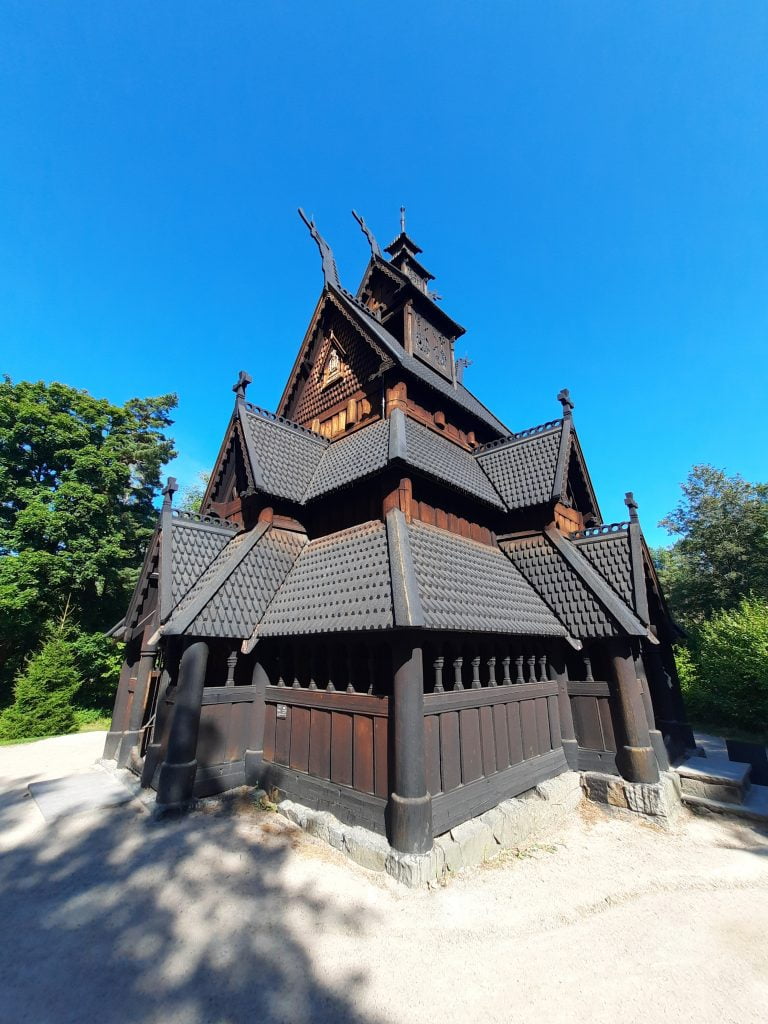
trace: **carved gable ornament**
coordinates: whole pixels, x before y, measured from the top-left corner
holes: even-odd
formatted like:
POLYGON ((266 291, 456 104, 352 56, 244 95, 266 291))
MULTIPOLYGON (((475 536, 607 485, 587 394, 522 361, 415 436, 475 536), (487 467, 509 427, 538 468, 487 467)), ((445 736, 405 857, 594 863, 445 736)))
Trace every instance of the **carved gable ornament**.
POLYGON ((340 352, 340 346, 332 330, 326 338, 329 347, 329 351, 322 370, 322 387, 328 386, 341 378, 343 374, 344 364, 340 352))

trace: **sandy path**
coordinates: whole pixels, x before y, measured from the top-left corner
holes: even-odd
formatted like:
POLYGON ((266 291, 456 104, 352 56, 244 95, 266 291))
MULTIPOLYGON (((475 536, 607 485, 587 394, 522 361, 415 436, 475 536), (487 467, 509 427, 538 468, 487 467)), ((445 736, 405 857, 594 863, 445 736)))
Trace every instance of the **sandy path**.
POLYGON ((440 1021, 739 1022, 766 1021, 768 1001, 768 840, 750 828, 716 819, 687 818, 672 835, 635 822, 614 821, 593 806, 564 830, 435 891, 414 893, 346 862, 340 855, 301 833, 272 813, 196 814, 180 822, 155 825, 137 803, 47 824, 24 792, 28 780, 88 769, 101 749, 104 734, 87 734, 0 750, 0 821, 5 852, 0 861, 0 1020, 40 1024, 91 1021, 182 1023, 259 1021, 426 1022, 440 1021))

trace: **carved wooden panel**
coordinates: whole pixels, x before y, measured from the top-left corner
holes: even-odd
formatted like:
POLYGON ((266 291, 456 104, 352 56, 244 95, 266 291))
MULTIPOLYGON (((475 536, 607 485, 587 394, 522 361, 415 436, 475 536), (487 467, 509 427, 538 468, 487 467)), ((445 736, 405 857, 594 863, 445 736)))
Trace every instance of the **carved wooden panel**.
POLYGON ((413 354, 449 380, 453 380, 453 359, 451 342, 417 312, 412 311, 412 340, 413 354))

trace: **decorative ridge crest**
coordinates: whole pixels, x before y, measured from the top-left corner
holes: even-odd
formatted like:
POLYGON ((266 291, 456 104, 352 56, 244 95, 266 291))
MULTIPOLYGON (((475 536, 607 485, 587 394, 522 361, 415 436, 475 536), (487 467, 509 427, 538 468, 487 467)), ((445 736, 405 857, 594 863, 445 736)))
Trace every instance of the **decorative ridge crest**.
POLYGON ((321 441, 325 446, 329 443, 327 438, 322 435, 291 420, 271 412, 255 405, 245 400, 244 405, 246 411, 263 419, 277 423, 285 427, 292 429, 297 432, 306 434, 314 439, 321 441))
POLYGON ((514 442, 527 439, 552 430, 562 425, 563 419, 549 421, 531 428, 526 429, 489 442, 477 448, 474 454, 481 454, 514 442))
POLYGON ((309 229, 310 233, 316 244, 321 255, 323 276, 326 285, 330 283, 340 287, 337 267, 331 247, 320 234, 317 228, 313 217, 309 219, 300 206, 298 211, 301 218, 309 229))
POLYGON ((367 239, 373 256, 378 256, 384 258, 380 246, 373 233, 368 227, 363 217, 353 209, 352 214, 358 223, 362 231, 365 235, 367 239))
POLYGON ((630 523, 627 521, 608 524, 604 524, 579 531, 575 531, 569 534, 571 540, 595 538, 606 535, 623 533, 628 531, 630 523))
POLYGON ((236 531, 240 528, 237 524, 225 519, 215 516, 179 509, 173 508, 171 513, 173 519, 206 524, 236 531))

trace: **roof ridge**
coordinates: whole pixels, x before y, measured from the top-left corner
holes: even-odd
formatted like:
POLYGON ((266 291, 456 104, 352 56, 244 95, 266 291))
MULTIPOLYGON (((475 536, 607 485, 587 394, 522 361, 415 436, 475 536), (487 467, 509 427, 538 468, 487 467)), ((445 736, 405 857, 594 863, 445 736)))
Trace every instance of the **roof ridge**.
POLYGON ((505 437, 489 442, 479 447, 473 454, 478 455, 497 448, 520 441, 526 440, 550 431, 563 424, 563 418, 546 422, 519 432, 510 434, 505 437))
POLYGON ((310 437, 322 443, 326 447, 330 442, 324 436, 291 420, 257 406, 245 400, 243 404, 247 412, 257 416, 262 419, 273 422, 282 427, 306 434, 310 437))
POLYGON ((569 534, 569 538, 574 541, 585 539, 597 538, 606 535, 617 535, 623 533, 627 533, 630 525, 629 521, 621 521, 608 524, 602 524, 598 526, 586 528, 578 531, 574 531, 569 534))

